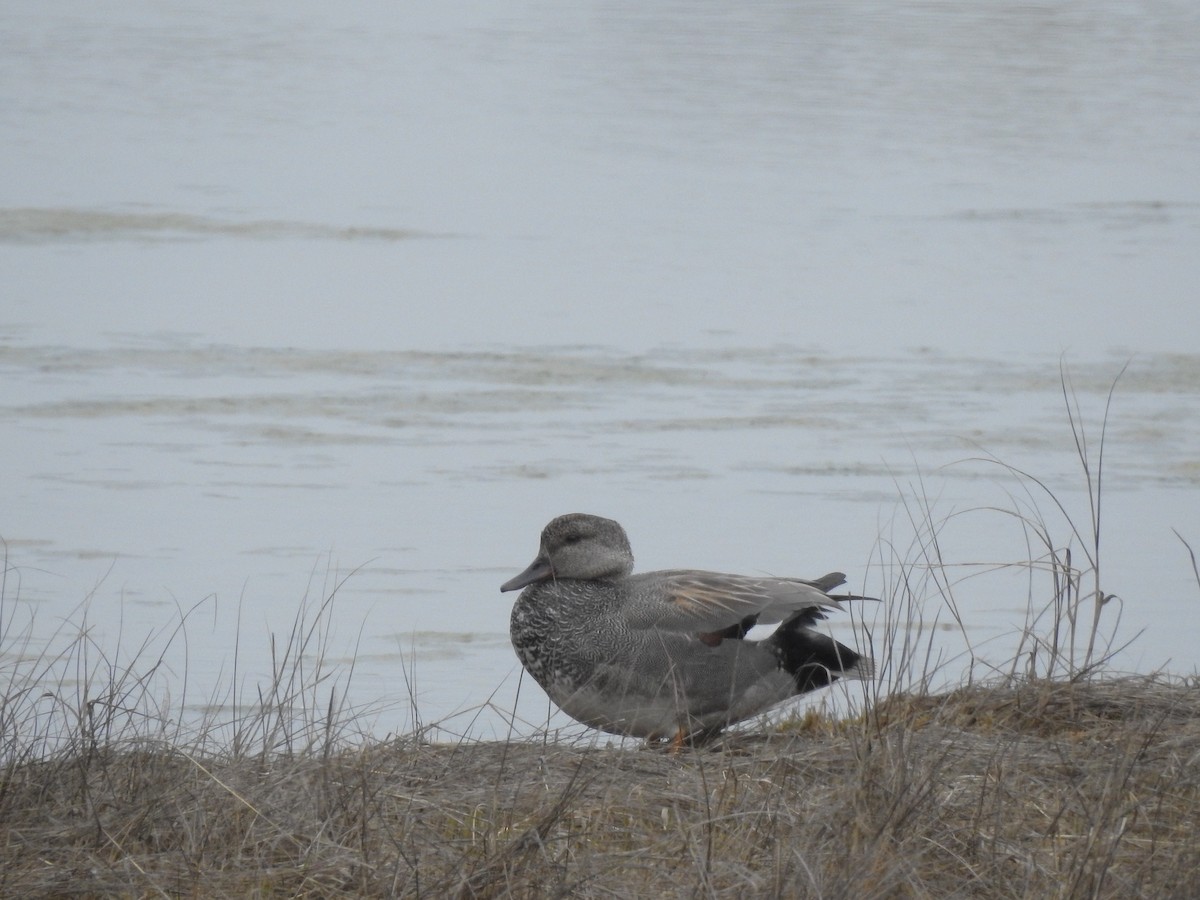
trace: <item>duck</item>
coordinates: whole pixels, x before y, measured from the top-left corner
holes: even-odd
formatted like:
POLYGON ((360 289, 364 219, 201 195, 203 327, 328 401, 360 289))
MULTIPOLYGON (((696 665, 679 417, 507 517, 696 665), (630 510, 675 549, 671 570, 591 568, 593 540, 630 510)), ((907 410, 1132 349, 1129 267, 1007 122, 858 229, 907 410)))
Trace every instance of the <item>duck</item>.
POLYGON ((792 698, 826 686, 841 678, 869 679, 874 671, 873 661, 812 627, 847 600, 867 598, 829 593, 846 582, 843 573, 834 572, 817 579, 748 576, 684 569, 633 573, 634 559, 629 538, 620 523, 597 515, 574 513, 556 517, 542 529, 537 557, 526 569, 500 586, 501 592, 520 591, 510 614, 510 640, 523 667, 560 709, 576 721, 604 732, 680 746, 702 744, 733 724, 754 717, 792 698), (747 637, 753 626, 780 623, 772 634, 756 641, 747 637))

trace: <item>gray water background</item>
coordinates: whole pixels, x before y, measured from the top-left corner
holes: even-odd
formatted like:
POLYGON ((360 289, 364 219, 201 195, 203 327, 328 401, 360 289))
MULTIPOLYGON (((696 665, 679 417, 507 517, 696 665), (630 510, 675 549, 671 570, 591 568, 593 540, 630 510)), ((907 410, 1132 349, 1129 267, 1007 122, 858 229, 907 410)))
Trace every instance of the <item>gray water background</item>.
MULTIPOLYGON (((1036 556, 1012 517, 980 509, 1027 504, 1023 488, 1001 466, 963 461, 989 454, 1042 478, 1082 529, 1090 513, 1062 395, 1065 367, 1095 456, 1108 392, 1119 372, 1104 453, 1103 582, 1122 601, 1123 669, 1195 672, 1200 595, 1184 543, 1200 544, 1200 9, 1180 3, 652 3, 48 4, 13 0, 0 18, 0 534, 7 548, 0 663, 13 679, 87 628, 94 654, 121 664, 168 655, 159 686, 196 714, 268 677, 271 643, 340 583, 322 629, 326 659, 375 734, 450 717, 450 733, 506 734, 514 707, 528 723, 561 723, 528 680, 520 688, 499 584, 530 562, 541 525, 562 511, 596 511, 627 525, 641 569, 680 567, 809 576, 841 568, 855 589, 891 596, 897 557, 913 561, 911 512, 930 502, 964 628, 938 631, 946 682, 963 676, 965 642, 998 661, 1010 654, 1030 593, 1046 599, 1048 584, 995 566, 1036 556)), ((1037 491, 1039 513, 1068 541, 1055 504, 1037 491)), ((931 596, 926 620, 946 625, 947 609, 931 596)), ((842 640, 860 640, 845 620, 829 626, 842 640)))

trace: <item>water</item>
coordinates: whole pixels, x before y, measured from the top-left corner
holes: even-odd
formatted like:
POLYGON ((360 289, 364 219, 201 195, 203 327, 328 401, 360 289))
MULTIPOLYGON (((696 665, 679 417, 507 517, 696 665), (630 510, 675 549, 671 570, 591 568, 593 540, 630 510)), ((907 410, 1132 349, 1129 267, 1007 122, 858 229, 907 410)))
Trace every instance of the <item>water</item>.
MULTIPOLYGON (((1089 514, 1058 379, 1065 359, 1095 449, 1107 391, 1121 369, 1105 452, 1103 580, 1125 603, 1124 629, 1146 631, 1120 661, 1127 668, 1192 672, 1200 596, 1181 537, 1199 545, 1200 213, 1200 18, 1191 8, 1167 3, 722 5, 624 3, 224 7, 128 3, 73 9, 17 2, 0 11, 0 163, 11 176, 0 190, 1 536, 8 542, 8 626, 37 654, 86 622, 105 653, 132 655, 148 633, 160 644, 187 608, 186 658, 170 661, 196 710, 234 675, 252 685, 269 667, 269 640, 338 583, 326 652, 359 704, 377 704, 379 734, 415 720, 435 720, 489 699, 511 709, 518 679, 498 585, 530 561, 543 522, 571 509, 613 515, 628 527, 641 568, 687 567, 812 576, 843 568, 855 586, 881 588, 886 543, 907 546, 905 498, 924 488, 939 517, 1024 496, 995 465, 956 462, 988 452, 1043 479, 1082 526, 1089 514)), ((1019 528, 1001 514, 953 515, 941 535, 952 568, 1031 558, 1019 528)), ((957 585, 970 634, 1002 657, 1029 588, 1001 575, 957 585)), ((544 721, 545 701, 525 682, 521 714, 544 721)), ((482 735, 504 730, 504 719, 485 713, 469 728, 482 735)))

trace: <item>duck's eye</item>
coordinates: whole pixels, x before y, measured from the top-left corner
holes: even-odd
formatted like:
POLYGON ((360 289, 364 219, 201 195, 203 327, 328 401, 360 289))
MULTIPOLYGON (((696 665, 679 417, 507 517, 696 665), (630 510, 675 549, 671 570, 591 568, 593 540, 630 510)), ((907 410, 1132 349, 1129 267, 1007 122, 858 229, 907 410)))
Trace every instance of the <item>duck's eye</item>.
POLYGON ((570 545, 576 544, 583 540, 584 535, 577 533, 566 535, 564 541, 565 544, 570 545))

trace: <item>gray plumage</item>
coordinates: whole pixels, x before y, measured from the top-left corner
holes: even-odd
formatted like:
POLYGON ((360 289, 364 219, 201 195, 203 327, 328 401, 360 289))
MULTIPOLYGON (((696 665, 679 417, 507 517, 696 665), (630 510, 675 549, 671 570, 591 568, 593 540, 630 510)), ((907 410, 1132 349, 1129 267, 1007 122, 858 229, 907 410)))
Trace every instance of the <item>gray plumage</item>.
POLYGON ((510 623, 511 641, 524 667, 560 708, 581 723, 614 733, 648 738, 701 739, 715 734, 728 725, 753 716, 793 696, 828 684, 840 677, 868 677, 872 670, 871 661, 810 627, 844 598, 827 593, 846 581, 840 572, 815 580, 741 576, 690 570, 666 570, 633 575, 633 554, 624 529, 614 520, 583 514, 570 514, 553 519, 543 530, 538 556, 525 571, 502 585, 502 592, 524 588, 514 605, 510 623), (744 639, 751 626, 783 622, 771 636, 759 642, 744 639))

